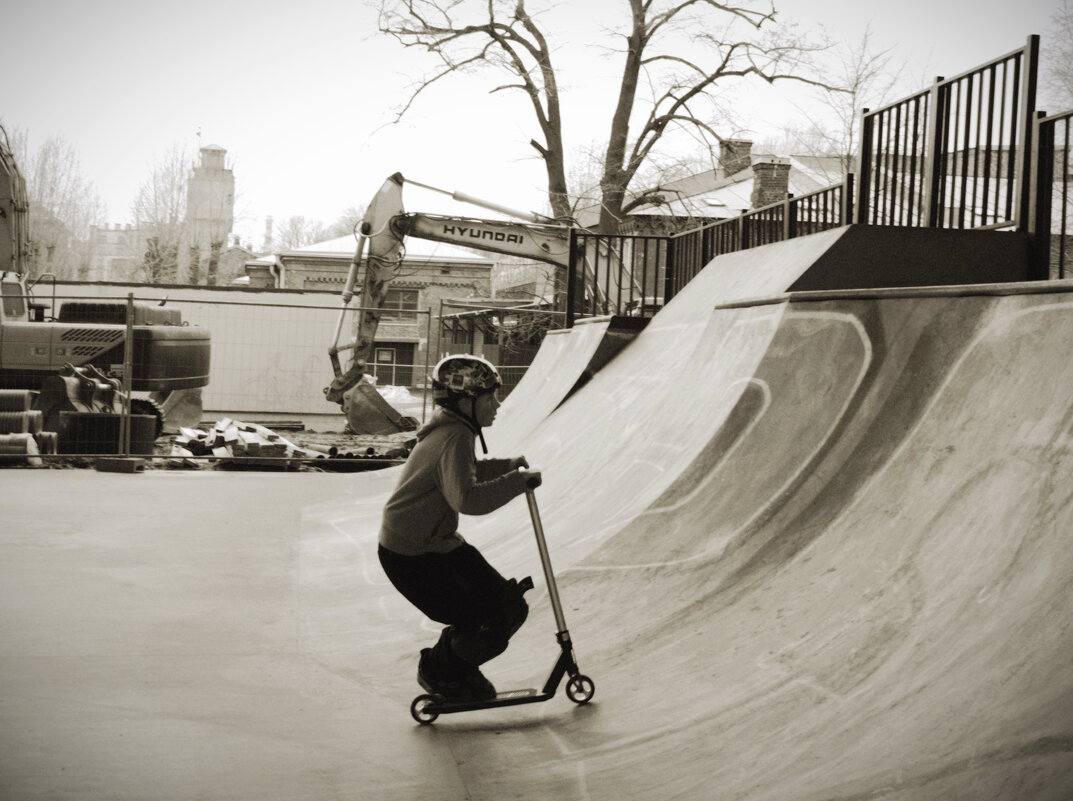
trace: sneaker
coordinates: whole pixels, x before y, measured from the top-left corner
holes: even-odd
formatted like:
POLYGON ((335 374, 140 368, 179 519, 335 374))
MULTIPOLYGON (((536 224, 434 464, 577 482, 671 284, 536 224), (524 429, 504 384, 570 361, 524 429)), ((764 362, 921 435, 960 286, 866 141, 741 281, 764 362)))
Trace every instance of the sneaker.
POLYGON ((461 676, 447 675, 438 670, 433 662, 431 648, 421 649, 417 678, 419 684, 430 693, 441 697, 448 701, 462 702, 490 700, 496 696, 495 688, 477 668, 470 668, 461 676))
POLYGON ((490 700, 495 698, 497 694, 495 687, 492 684, 481 672, 478 668, 474 667, 462 678, 462 682, 465 686, 472 700, 481 701, 490 700))
POLYGON ((431 694, 438 696, 447 701, 462 701, 469 700, 468 690, 460 678, 448 676, 437 668, 432 657, 432 649, 426 648, 421 650, 417 676, 418 684, 431 694))
POLYGON ((432 665, 431 654, 432 653, 430 648, 421 649, 417 675, 417 680, 420 686, 430 693, 435 694, 442 695, 438 687, 444 683, 432 665))

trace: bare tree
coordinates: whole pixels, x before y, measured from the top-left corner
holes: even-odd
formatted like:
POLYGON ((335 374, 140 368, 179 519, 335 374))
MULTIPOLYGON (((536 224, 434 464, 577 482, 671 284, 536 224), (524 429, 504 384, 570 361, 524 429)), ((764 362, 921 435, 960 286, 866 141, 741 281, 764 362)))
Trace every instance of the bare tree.
POLYGON ((289 216, 276 230, 274 238, 274 248, 279 251, 295 250, 328 238, 325 233, 325 227, 317 220, 307 220, 303 215, 289 216))
POLYGON ((349 206, 337 218, 334 222, 325 228, 324 232, 327 238, 335 238, 345 236, 350 234, 354 234, 365 213, 365 207, 349 206))
POLYGON ((29 246, 28 272, 33 276, 48 272, 61 278, 84 279, 88 275, 90 226, 104 222, 104 206, 93 184, 84 177, 77 153, 72 145, 59 136, 50 136, 31 154, 29 150, 28 135, 16 129, 12 133, 11 144, 26 181, 30 208, 28 228, 29 246))
POLYGON ((135 254, 140 258, 145 279, 148 283, 167 283, 179 280, 179 259, 185 231, 185 213, 188 179, 193 160, 186 146, 177 143, 157 158, 151 167, 149 175, 140 186, 131 208, 145 253, 135 254))
POLYGON ((858 41, 833 48, 828 56, 828 74, 837 88, 820 87, 818 108, 809 113, 803 109, 801 117, 808 121, 801 125, 784 127, 784 139, 776 148, 789 147, 795 155, 824 156, 838 156, 838 167, 825 177, 833 183, 839 181, 845 173, 855 170, 862 111, 867 108, 878 108, 893 100, 906 69, 906 64, 895 60, 893 47, 878 51, 875 47, 871 27, 867 26, 858 41))
POLYGON ((353 234, 364 215, 364 209, 351 206, 339 215, 333 223, 326 225, 317 220, 308 219, 301 215, 290 216, 275 231, 273 246, 276 250, 295 250, 319 242, 353 234))
POLYGON ((583 145, 572 147, 568 158, 567 183, 570 190, 570 211, 568 217, 575 217, 577 212, 582 209, 598 207, 601 200, 600 190, 604 149, 596 142, 590 142, 583 145))
MULTIPOLYGON (((668 132, 687 129, 714 143, 720 136, 713 126, 721 112, 715 86, 751 76, 770 82, 789 79, 824 86, 810 75, 806 58, 819 47, 794 36, 792 29, 777 27, 775 8, 761 0, 628 0, 628 14, 614 34, 623 64, 602 163, 600 183, 600 231, 614 232, 631 208, 650 202, 642 194, 626 200, 627 188, 668 132)), ((565 158, 559 76, 552 60, 556 49, 543 25, 521 0, 380 0, 380 30, 397 38, 403 45, 429 51, 439 58, 438 69, 421 79, 399 114, 401 118, 422 92, 452 73, 486 66, 506 76, 492 91, 518 90, 526 95, 541 133, 530 142, 544 162, 552 215, 566 219, 571 213, 565 158)))
POLYGON ((1048 92, 1049 101, 1056 103, 1055 112, 1063 111, 1073 107, 1073 0, 1062 0, 1051 18, 1052 26, 1049 35, 1042 45, 1044 66, 1045 87, 1048 92))

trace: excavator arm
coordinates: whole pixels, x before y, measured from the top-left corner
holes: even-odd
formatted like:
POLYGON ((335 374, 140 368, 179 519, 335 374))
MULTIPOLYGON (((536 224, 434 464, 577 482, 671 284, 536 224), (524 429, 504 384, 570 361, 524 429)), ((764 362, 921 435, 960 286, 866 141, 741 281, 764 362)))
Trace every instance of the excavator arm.
MULTIPOLYGON (((370 347, 380 318, 380 307, 388 284, 403 256, 403 243, 408 236, 454 245, 541 261, 565 268, 570 265, 571 227, 536 213, 520 211, 458 192, 449 192, 404 178, 401 173, 395 173, 386 180, 371 202, 360 226, 360 235, 342 296, 343 301, 334 342, 329 351, 334 373, 332 384, 324 390, 327 400, 342 404, 346 393, 361 381, 365 366, 358 356, 362 349, 370 347), (451 196, 455 200, 477 205, 518 218, 514 220, 495 220, 405 212, 402 201, 402 188, 405 182, 451 196), (345 345, 339 344, 349 303, 353 297, 358 274, 363 263, 365 267, 355 340, 345 345), (356 351, 348 368, 343 370, 337 354, 350 348, 356 351)), ((598 295, 622 293, 621 281, 633 281, 632 276, 610 266, 621 262, 621 254, 612 253, 609 245, 590 241, 581 260, 585 286, 598 295)), ((627 295, 641 294, 638 287, 629 287, 627 295)))
POLYGON ((12 271, 17 275, 22 275, 25 271, 25 260, 28 247, 28 204, 25 181, 17 166, 4 128, 0 125, 0 272, 12 271))
MULTIPOLYGON (((379 305, 391 277, 402 258, 404 240, 410 236, 493 252, 530 258, 565 267, 569 264, 570 230, 568 226, 555 224, 540 215, 516 211, 460 193, 448 193, 455 199, 524 218, 527 222, 487 220, 404 212, 401 193, 403 184, 407 182, 400 173, 395 173, 386 180, 371 202, 362 221, 355 255, 351 263, 342 297, 343 303, 333 344, 329 350, 335 379, 324 389, 327 401, 342 403, 347 392, 361 380, 366 365, 355 355, 346 371, 341 367, 339 352, 350 349, 357 351, 371 342, 380 318, 379 305), (352 343, 339 345, 349 303, 353 297, 359 271, 364 263, 365 267, 358 312, 357 335, 352 343)), ((422 184, 417 185, 440 191, 422 184)))
POLYGON ((507 221, 497 221, 417 213, 407 213, 394 216, 390 223, 392 232, 401 240, 409 236, 465 247, 534 259, 565 267, 569 265, 569 228, 564 226, 507 221))

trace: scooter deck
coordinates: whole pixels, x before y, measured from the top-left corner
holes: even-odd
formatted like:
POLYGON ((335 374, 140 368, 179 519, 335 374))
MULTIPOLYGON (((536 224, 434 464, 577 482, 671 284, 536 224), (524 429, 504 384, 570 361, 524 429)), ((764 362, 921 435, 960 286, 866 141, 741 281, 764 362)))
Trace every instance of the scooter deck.
POLYGON ((526 688, 500 692, 493 699, 468 701, 450 701, 440 696, 431 695, 432 701, 426 708, 427 712, 437 714, 444 714, 507 706, 544 701, 553 697, 553 693, 542 692, 534 688, 526 688))

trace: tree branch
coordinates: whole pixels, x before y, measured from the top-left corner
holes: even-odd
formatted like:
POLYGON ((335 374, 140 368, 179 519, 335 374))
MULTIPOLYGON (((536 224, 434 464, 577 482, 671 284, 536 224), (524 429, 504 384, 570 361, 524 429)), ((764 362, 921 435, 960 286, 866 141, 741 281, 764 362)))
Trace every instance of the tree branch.
MULTIPOLYGON (((708 141, 721 141, 713 120, 718 118, 718 97, 713 87, 752 76, 771 84, 787 80, 832 91, 840 89, 810 70, 808 58, 820 48, 776 29, 776 11, 770 0, 628 0, 628 11, 620 26, 622 70, 604 152, 600 182, 601 226, 612 229, 624 210, 644 201, 626 198, 625 191, 644 163, 651 162, 668 131, 688 130, 708 141), (644 81, 653 89, 643 116, 635 113, 644 81), (701 101, 713 103, 716 113, 707 113, 701 101)), ((421 47, 441 59, 440 67, 422 79, 395 119, 402 118, 422 93, 451 73, 487 66, 504 72, 511 77, 494 85, 492 93, 514 90, 526 93, 541 135, 528 141, 544 161, 549 181, 549 198, 554 216, 569 216, 559 85, 546 28, 529 12, 526 0, 380 0, 380 29, 408 47, 421 47)))

